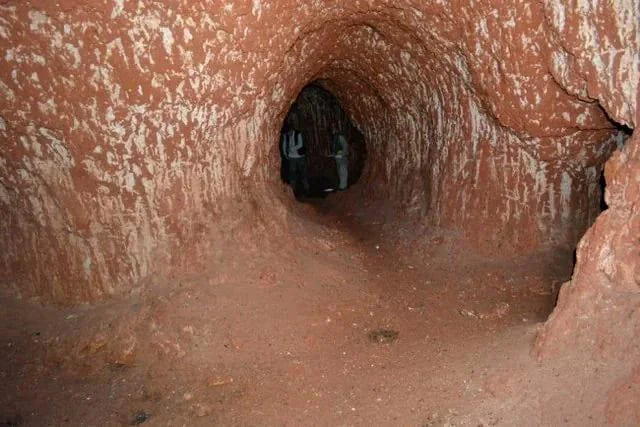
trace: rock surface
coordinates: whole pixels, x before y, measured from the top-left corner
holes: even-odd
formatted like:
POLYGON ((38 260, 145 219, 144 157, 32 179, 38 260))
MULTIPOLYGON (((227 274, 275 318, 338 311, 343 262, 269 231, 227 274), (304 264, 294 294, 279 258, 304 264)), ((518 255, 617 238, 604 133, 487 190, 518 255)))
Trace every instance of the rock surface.
MULTIPOLYGON (((631 0, 609 3, 509 0, 446 1, 278 2, 95 1, 23 2, 11 0, 0 3, 0 139, 0 236, 0 275, 20 293, 62 302, 94 300, 131 291, 142 278, 162 268, 184 268, 186 251, 203 251, 198 239, 212 221, 220 221, 230 200, 280 193, 277 141, 282 121, 301 88, 315 80, 336 95, 367 140, 368 162, 361 180, 363 193, 388 198, 435 225, 458 229, 492 249, 527 251, 549 244, 574 245, 599 213, 599 176, 604 160, 626 137, 608 118, 634 129, 637 119, 638 4, 631 0)), ((582 243, 574 283, 562 292, 559 307, 542 337, 550 337, 578 311, 595 309, 591 298, 613 288, 630 292, 638 275, 638 257, 631 237, 638 232, 637 183, 637 142, 632 142, 610 162, 608 177, 614 180, 608 198, 611 207, 582 243), (588 260, 605 260, 597 273, 588 260)), ((629 298, 619 304, 631 308, 629 298)))
POLYGON ((640 139, 634 136, 622 149, 616 152, 606 164, 605 172, 607 183, 606 198, 609 208, 596 221, 578 245, 577 262, 572 279, 562 286, 557 307, 539 332, 535 347, 536 353, 540 359, 571 355, 575 352, 585 353, 593 360, 602 363, 607 367, 626 368, 627 374, 618 379, 618 383, 609 393, 607 404, 608 421, 613 424, 626 424, 630 419, 637 423, 640 419, 637 408, 640 356, 640 139))

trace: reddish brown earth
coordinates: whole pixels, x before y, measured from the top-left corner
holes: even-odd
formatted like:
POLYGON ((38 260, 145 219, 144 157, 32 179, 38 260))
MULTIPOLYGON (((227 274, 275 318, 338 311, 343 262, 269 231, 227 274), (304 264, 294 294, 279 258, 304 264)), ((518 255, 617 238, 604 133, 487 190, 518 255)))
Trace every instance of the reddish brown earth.
MULTIPOLYGON (((198 260, 205 268, 195 274, 150 282, 129 298, 99 305, 60 310, 3 298, 3 343, 8 359, 3 368, 3 416, 22 416, 26 425, 54 424, 87 425, 127 423, 139 409, 151 413, 153 425, 201 424, 269 425, 288 424, 371 424, 436 425, 448 422, 494 423, 513 419, 492 401, 511 396, 512 376, 525 368, 533 378, 543 371, 527 354, 539 322, 545 319, 552 307, 551 285, 569 277, 570 254, 550 254, 507 260, 497 260, 478 256, 453 233, 397 221, 378 204, 347 211, 352 202, 345 194, 310 205, 295 207, 290 217, 291 237, 272 237, 248 221, 231 225, 214 238, 222 250, 207 259, 198 260), (380 328, 398 331, 398 338, 390 343, 373 342, 367 334, 380 328)), ((558 413, 547 413, 538 420, 551 422, 566 416, 577 422, 584 407, 573 405, 558 413)), ((535 407, 542 402, 526 402, 535 407)))
MULTIPOLYGON (((63 309, 46 308, 32 302, 3 298, 2 333, 6 357, 2 370, 2 413, 5 418, 20 417, 25 425, 118 425, 130 423, 140 410, 150 414, 149 425, 559 425, 596 425, 605 423, 602 398, 627 372, 583 358, 577 351, 566 351, 563 357, 541 366, 529 353, 537 331, 553 307, 553 288, 570 275, 571 253, 539 253, 531 256, 499 259, 480 256, 457 234, 397 220, 397 213, 377 204, 354 208, 353 196, 343 194, 309 205, 301 205, 290 211, 288 235, 266 232, 261 221, 230 223, 212 237, 221 249, 211 257, 195 260, 202 268, 190 275, 153 279, 127 298, 97 305, 63 309), (389 343, 373 342, 368 335, 379 328, 398 331, 397 339, 389 343)), ((632 405, 618 424, 633 424, 632 405)))
MULTIPOLYGON (((244 1, 0 0, 0 344, 5 356, 0 366, 0 425, 129 424, 140 410, 152 415, 147 424, 546 425, 640 425, 640 141, 636 131, 640 49, 639 1, 481 0, 244 1), (296 97, 311 83, 332 92, 366 142, 366 161, 357 185, 347 193, 300 206, 279 181, 278 133, 296 97), (602 212, 600 179, 604 168, 608 209, 602 212)), ((300 117, 320 117, 306 109, 300 117)))

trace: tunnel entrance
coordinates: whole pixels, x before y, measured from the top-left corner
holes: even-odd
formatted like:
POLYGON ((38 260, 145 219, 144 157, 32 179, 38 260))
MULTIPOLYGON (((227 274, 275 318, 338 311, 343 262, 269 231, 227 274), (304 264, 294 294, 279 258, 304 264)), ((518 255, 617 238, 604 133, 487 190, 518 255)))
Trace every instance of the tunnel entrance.
POLYGON ((280 140, 281 167, 280 172, 282 181, 290 185, 297 199, 308 198, 323 198, 335 191, 346 190, 357 182, 362 174, 367 156, 365 137, 356 127, 335 96, 315 81, 303 89, 290 109, 283 123, 280 140), (298 150, 301 158, 291 159, 288 150, 291 135, 295 135, 294 140, 299 143, 297 137, 301 137, 303 146, 298 150), (343 167, 343 182, 341 188, 339 167, 343 167))

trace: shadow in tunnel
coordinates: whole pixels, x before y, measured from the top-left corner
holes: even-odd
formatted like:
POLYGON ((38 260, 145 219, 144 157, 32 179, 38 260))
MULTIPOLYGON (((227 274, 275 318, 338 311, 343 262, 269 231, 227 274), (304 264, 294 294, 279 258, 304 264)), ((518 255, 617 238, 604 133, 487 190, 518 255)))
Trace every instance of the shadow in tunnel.
POLYGON ((302 90, 286 116, 281 131, 280 145, 281 165, 280 174, 282 181, 290 185, 296 197, 300 202, 306 199, 323 198, 339 189, 338 163, 335 154, 341 152, 335 142, 338 134, 344 136, 348 152, 342 161, 347 164, 348 176, 345 190, 358 181, 362 173, 366 161, 367 153, 365 138, 355 126, 340 104, 339 100, 330 92, 317 84, 311 83, 302 90), (299 137, 303 141, 299 151, 300 158, 288 159, 287 153, 290 142, 299 143, 299 137))

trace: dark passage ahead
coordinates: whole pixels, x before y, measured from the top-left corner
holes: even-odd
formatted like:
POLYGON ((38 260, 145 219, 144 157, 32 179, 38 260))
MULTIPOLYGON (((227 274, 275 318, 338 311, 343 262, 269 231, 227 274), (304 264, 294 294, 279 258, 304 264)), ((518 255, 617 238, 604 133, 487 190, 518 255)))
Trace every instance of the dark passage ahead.
POLYGON ((339 134, 344 136, 348 143, 348 184, 347 188, 357 182, 361 175, 366 159, 366 146, 364 137, 353 124, 335 96, 325 89, 315 84, 310 84, 303 89, 288 113, 283 125, 282 132, 287 132, 293 129, 300 133, 304 142, 305 166, 292 168, 287 164, 287 160, 283 158, 281 173, 282 181, 290 183, 291 170, 305 170, 310 190, 305 194, 301 178, 297 180, 297 196, 318 197, 324 197, 333 190, 338 190, 339 182, 336 160, 332 155, 332 134, 339 134))

